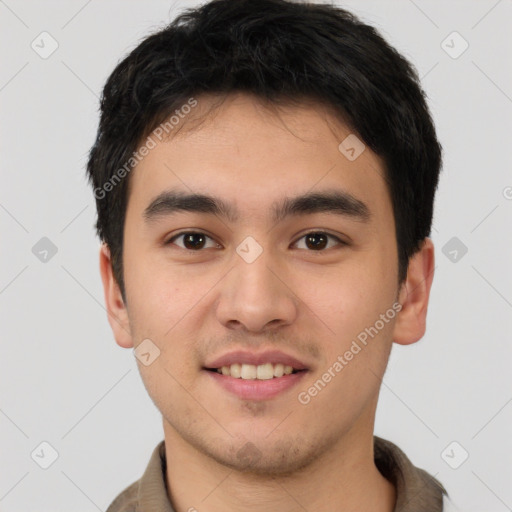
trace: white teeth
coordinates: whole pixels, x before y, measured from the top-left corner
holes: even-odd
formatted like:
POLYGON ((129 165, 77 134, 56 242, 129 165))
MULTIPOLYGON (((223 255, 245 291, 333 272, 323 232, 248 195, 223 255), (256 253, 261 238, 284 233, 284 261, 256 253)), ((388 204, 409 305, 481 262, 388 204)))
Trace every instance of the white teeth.
POLYGON ((233 364, 229 367, 230 373, 231 376, 235 378, 240 378, 241 376, 241 365, 237 363, 233 364))
POLYGON ((284 365, 279 363, 274 366, 274 371, 273 373, 275 377, 282 377, 284 374, 284 365))
POLYGON ((241 369, 241 378, 247 380, 252 380, 256 378, 257 376, 257 367, 253 365, 246 364, 242 364, 241 369))
POLYGON ((271 363, 267 363, 262 365, 257 366, 257 376, 256 374, 257 379, 261 380, 265 380, 272 379, 274 376, 274 369, 272 364, 271 363))
POLYGON ((279 363, 275 364, 267 363, 261 365, 241 364, 236 363, 229 366, 224 366, 215 370, 225 376, 230 376, 236 378, 241 378, 245 380, 269 380, 275 377, 278 378, 284 375, 290 375, 293 371, 293 367, 279 363))

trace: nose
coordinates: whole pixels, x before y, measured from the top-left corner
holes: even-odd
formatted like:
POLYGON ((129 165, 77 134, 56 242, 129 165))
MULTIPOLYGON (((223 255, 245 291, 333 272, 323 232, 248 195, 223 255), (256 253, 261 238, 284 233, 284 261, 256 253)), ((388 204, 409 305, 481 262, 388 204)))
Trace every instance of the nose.
POLYGON ((293 292, 293 285, 291 277, 283 267, 273 260, 269 251, 263 251, 258 258, 250 263, 237 256, 234 267, 221 282, 220 295, 217 304, 216 314, 219 322, 229 329, 246 330, 252 332, 260 332, 292 324, 296 319, 299 301, 293 292))

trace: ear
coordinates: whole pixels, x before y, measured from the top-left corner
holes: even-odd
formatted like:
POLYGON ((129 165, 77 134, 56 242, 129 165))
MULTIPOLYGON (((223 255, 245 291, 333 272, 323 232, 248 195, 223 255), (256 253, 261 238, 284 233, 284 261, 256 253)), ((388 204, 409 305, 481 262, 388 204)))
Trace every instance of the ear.
POLYGON ((110 251, 107 245, 103 243, 100 249, 99 258, 99 262, 101 277, 103 284, 105 302, 108 316, 108 320, 112 329, 115 339, 118 345, 124 348, 133 348, 133 342, 129 322, 127 309, 124 303, 119 286, 114 276, 111 262, 110 251))
POLYGON ((399 302, 402 306, 395 323, 393 334, 393 341, 399 344, 406 345, 414 343, 421 339, 425 333, 426 327, 426 319, 429 297, 434 275, 434 265, 435 261, 433 241, 429 238, 425 238, 419 251, 413 255, 409 261, 407 276, 406 281, 401 285, 399 296, 399 302))

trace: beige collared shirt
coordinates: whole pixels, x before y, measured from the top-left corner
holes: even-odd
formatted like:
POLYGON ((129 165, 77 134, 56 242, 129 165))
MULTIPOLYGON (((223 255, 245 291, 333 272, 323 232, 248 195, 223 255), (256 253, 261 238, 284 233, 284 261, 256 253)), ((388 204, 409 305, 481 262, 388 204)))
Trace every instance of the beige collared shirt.
MULTIPOLYGON (((447 495, 446 490, 436 479, 423 470, 414 466, 404 453, 395 444, 374 435, 374 453, 376 466, 383 475, 395 485, 397 496, 395 512, 443 512, 443 495, 447 495)), ((147 467, 142 477, 123 490, 110 505, 106 512, 175 512, 168 498, 166 479, 165 475, 166 469, 165 441, 161 441, 153 451, 147 467)))

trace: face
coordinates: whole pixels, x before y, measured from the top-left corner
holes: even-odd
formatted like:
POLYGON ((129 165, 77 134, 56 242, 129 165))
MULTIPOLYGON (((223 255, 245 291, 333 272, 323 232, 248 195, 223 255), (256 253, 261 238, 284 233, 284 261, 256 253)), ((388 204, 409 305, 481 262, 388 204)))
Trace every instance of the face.
MULTIPOLYGON (((118 344, 146 354, 138 363, 146 389, 163 416, 166 437, 179 439, 221 464, 242 470, 250 461, 253 472, 283 474, 307 466, 352 432, 371 433, 380 384, 397 326, 399 294, 395 224, 381 160, 367 148, 357 158, 338 147, 351 131, 316 104, 280 109, 279 116, 249 96, 233 95, 203 123, 155 145, 133 171, 124 232, 124 271, 127 305, 120 304, 118 290, 108 295, 109 311, 116 309, 117 321, 111 322, 118 344), (180 201, 163 193, 208 195, 222 201, 228 208, 213 210, 213 201, 180 201), (305 198, 294 204, 295 197, 326 194, 327 200, 305 198), (336 203, 327 201, 336 194, 336 203)), ((194 114, 206 113, 211 99, 200 96, 194 114)), ((113 279, 105 263, 102 270, 106 289, 113 279)))

